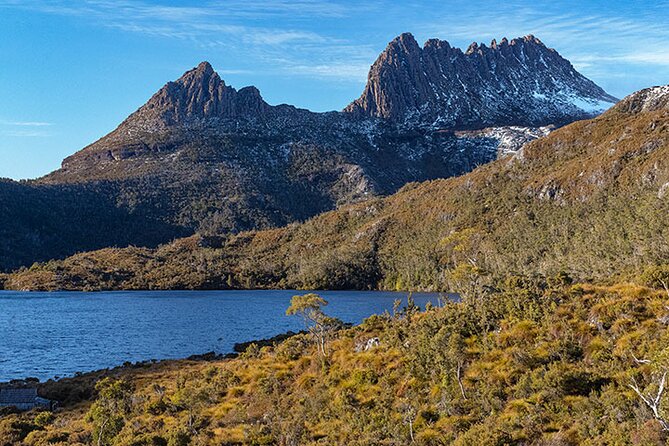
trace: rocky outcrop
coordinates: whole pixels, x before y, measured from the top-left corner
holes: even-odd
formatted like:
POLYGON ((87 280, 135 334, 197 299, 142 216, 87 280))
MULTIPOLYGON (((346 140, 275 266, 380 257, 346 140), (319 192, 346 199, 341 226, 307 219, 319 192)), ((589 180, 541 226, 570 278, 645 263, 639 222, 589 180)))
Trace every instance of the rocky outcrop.
POLYGON ((162 121, 166 126, 187 122, 193 120, 203 120, 215 118, 231 118, 250 117, 262 119, 269 107, 255 87, 247 87, 238 91, 231 87, 226 85, 208 62, 202 62, 195 68, 187 72, 178 80, 167 84, 152 97, 137 113, 134 119, 162 121))
POLYGON ((623 99, 615 108, 624 113, 636 114, 642 112, 657 111, 664 110, 669 112, 669 85, 665 86, 658 86, 644 89, 623 99))
POLYGON ((361 97, 349 105, 344 111, 359 117, 377 117, 411 125, 428 125, 461 129, 508 125, 539 126, 561 124, 597 115, 609 107, 618 100, 577 72, 569 62, 534 36, 491 42, 490 46, 474 43, 464 52, 445 41, 434 39, 428 40, 421 48, 411 34, 405 33, 393 40, 372 66, 366 87, 361 97))

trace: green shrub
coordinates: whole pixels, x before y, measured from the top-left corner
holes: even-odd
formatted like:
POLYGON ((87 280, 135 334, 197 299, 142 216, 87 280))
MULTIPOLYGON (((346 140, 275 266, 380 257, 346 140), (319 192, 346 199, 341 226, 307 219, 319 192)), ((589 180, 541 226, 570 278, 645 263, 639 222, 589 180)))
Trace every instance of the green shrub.
POLYGON ((45 427, 50 424, 54 421, 55 417, 53 413, 49 411, 44 411, 37 414, 34 419, 34 424, 41 427, 45 427))

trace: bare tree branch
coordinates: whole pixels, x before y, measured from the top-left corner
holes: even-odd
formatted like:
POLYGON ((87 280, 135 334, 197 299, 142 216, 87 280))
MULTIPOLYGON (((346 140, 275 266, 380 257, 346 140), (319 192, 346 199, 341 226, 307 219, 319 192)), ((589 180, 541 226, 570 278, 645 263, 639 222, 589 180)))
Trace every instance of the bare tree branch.
POLYGON ((634 360, 637 364, 647 364, 651 362, 651 360, 645 359, 638 359, 633 353, 632 356, 634 360))
POLYGON ((668 372, 665 370, 659 380, 657 393, 654 399, 643 393, 634 377, 630 380, 633 382, 629 385, 652 412, 654 417, 661 425, 664 431, 669 431, 669 422, 666 421, 662 415, 660 406, 662 397, 665 389, 666 377, 668 372))

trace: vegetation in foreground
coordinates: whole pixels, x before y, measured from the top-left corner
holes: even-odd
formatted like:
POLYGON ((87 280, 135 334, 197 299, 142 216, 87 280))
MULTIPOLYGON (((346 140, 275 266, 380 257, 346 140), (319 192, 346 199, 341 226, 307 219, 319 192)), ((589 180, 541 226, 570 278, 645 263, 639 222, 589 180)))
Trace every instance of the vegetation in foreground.
POLYGON ((655 268, 642 277, 650 287, 631 284, 604 286, 574 284, 564 275, 545 281, 514 277, 488 284, 476 283, 463 293, 463 301, 420 311, 411 304, 390 314, 374 316, 355 328, 339 329, 330 324, 316 295, 294 300, 290 313, 302 314, 312 330, 271 347, 250 346, 238 359, 205 362, 181 361, 145 364, 89 374, 42 385, 45 396, 63 401, 63 407, 53 414, 38 412, 5 415, 0 420, 0 445, 329 445, 666 445, 669 400, 664 387, 669 367, 669 311, 664 287, 669 271, 655 268))

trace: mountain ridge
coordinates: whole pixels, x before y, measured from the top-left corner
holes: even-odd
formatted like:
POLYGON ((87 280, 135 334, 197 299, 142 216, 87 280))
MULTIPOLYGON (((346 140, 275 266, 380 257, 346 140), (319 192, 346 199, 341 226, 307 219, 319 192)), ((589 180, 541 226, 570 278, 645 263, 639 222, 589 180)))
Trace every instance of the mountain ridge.
POLYGON ((518 152, 482 166, 462 176, 406 185, 393 195, 351 205, 316 216, 302 224, 209 239, 200 235, 178 240, 154 250, 136 248, 90 252, 9 276, 6 286, 16 289, 157 289, 248 288, 448 290, 453 272, 461 264, 476 266, 467 274, 502 275, 568 275, 578 280, 624 279, 637 275, 648 266, 661 263, 669 257, 669 156, 669 86, 646 89, 629 96, 598 118, 572 123, 528 144, 518 152))
MULTIPOLYGON (((56 222, 46 225, 23 215, 20 204, 12 201, 0 218, 0 224, 15 228, 0 245, 0 269, 7 269, 91 249, 131 244, 150 247, 193 233, 208 235, 284 226, 342 206, 394 193, 406 184, 463 174, 504 154, 517 152, 525 143, 549 133, 555 126, 530 127, 517 125, 518 119, 509 113, 506 120, 492 119, 474 127, 435 124, 430 115, 443 109, 439 103, 425 102, 432 111, 419 119, 399 121, 344 112, 317 113, 287 105, 269 105, 254 86, 236 89, 226 84, 206 61, 165 85, 113 131, 64 160, 61 168, 38 180, 21 185, 37 203, 56 203, 43 218, 56 222), (100 203, 99 215, 116 215, 100 236, 79 238, 81 224, 68 224, 58 217, 66 207, 71 219, 90 220, 90 214, 77 216, 75 208, 65 206, 80 190, 87 207, 100 203), (71 248, 53 245, 54 230, 71 248), (125 220, 133 222, 132 235, 122 226, 125 220), (149 233, 156 225, 162 229, 157 234, 149 233), (142 221, 148 234, 142 238, 142 221), (64 198, 57 196, 62 188, 64 198)), ((551 115, 531 100, 522 111, 544 117, 547 125, 551 115)), ((511 66, 507 72, 521 78, 529 73, 511 66)), ((516 89, 508 94, 527 95, 528 91, 516 89)), ((581 111, 571 116, 571 120, 583 117, 581 111)), ((99 225, 94 217, 90 225, 99 225)))
POLYGON ((361 97, 339 112, 313 112, 285 104, 269 105, 254 85, 237 90, 226 84, 206 61, 161 88, 149 100, 108 135, 65 159, 61 169, 46 176, 43 181, 71 181, 71 177, 96 179, 96 170, 85 164, 118 161, 144 153, 170 150, 184 142, 175 140, 169 132, 189 133, 186 137, 197 138, 196 132, 222 134, 278 131, 296 133, 298 139, 301 127, 316 127, 328 132, 346 131, 348 127, 379 127, 379 119, 387 126, 416 130, 423 127, 444 130, 479 130, 487 128, 509 126, 538 127, 563 124, 594 116, 618 100, 576 71, 569 62, 534 36, 492 42, 490 47, 473 42, 466 51, 451 47, 447 40, 429 39, 421 49, 411 33, 404 33, 391 41, 370 69, 369 80, 361 97), (69 171, 85 171, 89 173, 70 175, 69 171))
POLYGON ((446 41, 429 38, 421 48, 411 33, 405 33, 392 40, 371 67, 364 93, 343 110, 358 116, 379 117, 397 122, 422 122, 433 125, 470 128, 497 126, 503 118, 506 124, 533 126, 570 123, 576 115, 584 118, 593 117, 618 100, 577 72, 569 62, 534 36, 530 35, 509 41, 505 38, 498 44, 494 39, 489 46, 473 42, 466 51, 453 47, 446 41))

